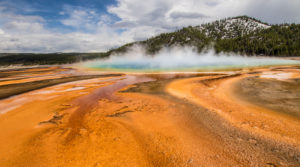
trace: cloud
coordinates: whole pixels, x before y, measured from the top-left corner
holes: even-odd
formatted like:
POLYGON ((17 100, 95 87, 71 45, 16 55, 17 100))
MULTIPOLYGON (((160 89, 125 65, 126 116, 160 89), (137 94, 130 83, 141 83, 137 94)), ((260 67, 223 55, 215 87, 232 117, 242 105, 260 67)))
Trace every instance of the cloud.
POLYGON ((72 27, 76 29, 75 31, 65 33, 59 31, 54 31, 46 26, 47 20, 39 16, 23 15, 17 14, 13 11, 0 8, 0 52, 95 52, 104 51, 121 45, 125 43, 133 41, 130 35, 130 31, 121 35, 109 26, 111 20, 110 16, 103 14, 101 15, 89 9, 79 9, 79 8, 72 10, 69 8, 60 14, 66 15, 65 19, 60 20, 64 25, 72 27))
POLYGON ((300 10, 298 10, 300 4, 299 0, 288 0, 288 4, 286 0, 212 0, 167 0, 163 1, 159 0, 152 0, 145 2, 137 0, 118 0, 117 5, 110 6, 107 11, 121 18, 120 22, 126 21, 128 25, 131 21, 133 25, 148 25, 166 27, 172 28, 180 26, 192 25, 196 25, 216 19, 241 15, 249 15, 270 23, 296 22, 300 23, 300 10))
POLYGON ((98 13, 94 10, 92 9, 88 9, 79 7, 65 6, 64 11, 60 12, 61 15, 65 15, 67 17, 64 19, 60 20, 61 23, 66 26, 69 26, 78 30, 85 31, 94 31, 97 29, 97 25, 99 21, 100 23, 101 18, 98 13))
POLYGON ((61 11, 57 11, 57 18, 53 17, 54 21, 40 15, 32 14, 32 11, 39 11, 25 3, 21 7, 8 1, 4 1, 0 2, 0 52, 73 52, 106 51, 111 48, 115 47, 138 40, 143 40, 163 32, 170 32, 189 25, 196 25, 222 18, 243 15, 248 15, 269 23, 300 22, 300 0, 261 0, 163 0, 148 0, 147 2, 138 0, 117 0, 116 3, 107 7, 106 11, 100 11, 96 8, 91 8, 67 5, 63 6, 61 11), (25 13, 31 11, 29 15, 25 13))

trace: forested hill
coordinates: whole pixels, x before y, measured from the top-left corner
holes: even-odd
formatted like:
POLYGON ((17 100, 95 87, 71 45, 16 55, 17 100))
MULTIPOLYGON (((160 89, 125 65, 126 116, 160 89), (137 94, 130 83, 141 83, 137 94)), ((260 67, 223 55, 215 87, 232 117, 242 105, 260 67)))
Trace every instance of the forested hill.
POLYGON ((136 42, 128 44, 116 49, 111 50, 109 53, 126 51, 129 47, 135 44, 139 44, 144 45, 148 53, 153 54, 160 50, 162 47, 183 46, 193 46, 197 48, 200 53, 203 49, 214 48, 217 53, 222 52, 228 52, 239 53, 249 55, 279 56, 300 56, 300 24, 293 24, 271 25, 262 22, 256 19, 245 16, 238 16, 240 17, 229 18, 193 27, 187 27, 171 33, 164 33, 144 41, 136 42))
POLYGON ((193 46, 200 52, 204 50, 213 48, 218 53, 222 52, 235 53, 250 55, 277 56, 300 56, 300 24, 292 24, 270 25, 253 18, 246 16, 240 16, 216 21, 198 26, 193 27, 189 26, 172 33, 164 33, 146 40, 130 43, 115 49, 113 49, 105 53, 63 53, 41 54, 0 54, 0 65, 21 64, 31 65, 34 64, 59 64, 72 63, 84 60, 88 60, 106 57, 114 53, 126 52, 132 45, 137 44, 144 46, 146 50, 149 54, 154 54, 164 47, 185 46, 193 46))

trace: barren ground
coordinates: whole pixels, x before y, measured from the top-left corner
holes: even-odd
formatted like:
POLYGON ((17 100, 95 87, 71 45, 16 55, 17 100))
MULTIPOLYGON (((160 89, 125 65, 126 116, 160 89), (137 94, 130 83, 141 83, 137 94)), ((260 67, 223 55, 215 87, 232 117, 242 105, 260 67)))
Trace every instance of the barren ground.
POLYGON ((287 67, 265 68, 238 71, 213 73, 184 74, 92 74, 68 68, 57 67, 38 68, 0 71, 0 130, 0 166, 40 167, 57 166, 151 166, 272 166, 300 166, 300 72, 299 67, 287 67))

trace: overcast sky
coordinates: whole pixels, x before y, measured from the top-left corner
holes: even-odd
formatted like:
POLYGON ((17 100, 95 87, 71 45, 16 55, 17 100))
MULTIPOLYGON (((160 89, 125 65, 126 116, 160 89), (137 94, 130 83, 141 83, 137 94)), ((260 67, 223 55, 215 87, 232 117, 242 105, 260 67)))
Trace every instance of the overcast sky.
POLYGON ((163 32, 170 32, 185 26, 192 25, 196 25, 222 18, 243 15, 248 15, 272 24, 279 23, 300 23, 300 0, 12 0, 0 0, 0 52, 91 52, 106 51, 110 49, 132 41, 141 40, 148 38, 163 32))

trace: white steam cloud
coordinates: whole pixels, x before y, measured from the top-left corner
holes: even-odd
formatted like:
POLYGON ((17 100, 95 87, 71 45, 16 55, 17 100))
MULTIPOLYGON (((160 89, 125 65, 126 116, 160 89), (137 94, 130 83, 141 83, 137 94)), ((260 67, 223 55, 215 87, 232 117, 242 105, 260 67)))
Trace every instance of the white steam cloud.
POLYGON ((115 54, 111 56, 107 59, 98 60, 85 63, 84 62, 84 66, 89 67, 102 69, 119 70, 126 70, 159 71, 180 71, 185 70, 185 71, 208 70, 221 69, 232 68, 249 67, 271 65, 298 64, 300 64, 299 61, 288 60, 284 59, 275 58, 259 57, 250 57, 233 54, 216 54, 213 50, 209 50, 205 52, 199 53, 194 48, 190 47, 181 47, 163 48, 161 51, 154 55, 147 54, 144 48, 137 45, 130 48, 128 52, 121 54, 115 54))

